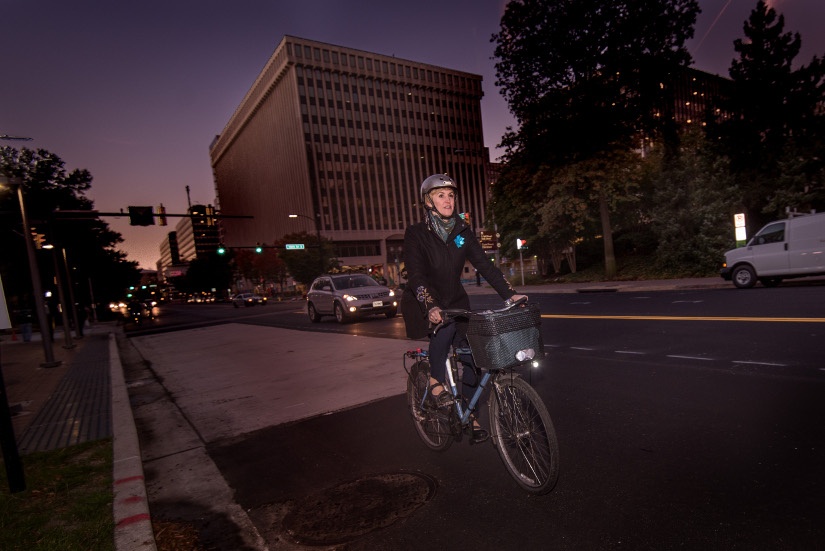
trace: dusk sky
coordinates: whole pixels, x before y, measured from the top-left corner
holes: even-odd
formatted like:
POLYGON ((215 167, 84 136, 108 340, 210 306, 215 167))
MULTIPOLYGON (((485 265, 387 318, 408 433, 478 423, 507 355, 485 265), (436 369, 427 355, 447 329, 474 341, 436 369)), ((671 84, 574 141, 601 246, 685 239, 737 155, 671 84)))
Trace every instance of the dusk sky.
MULTIPOLYGON (((218 135, 285 34, 431 64, 482 75, 485 98, 481 101, 485 143, 494 161, 501 153, 495 149, 512 118, 496 87, 491 35, 497 31, 506 0, 419 0, 411 3, 389 0, 145 0, 127 3, 98 0, 0 0, 3 55, 2 84, 0 88, 0 135, 32 137, 28 142, 0 141, 0 145, 46 149, 64 159, 67 169, 88 169, 94 177, 89 197, 100 212, 115 212, 130 205, 164 205, 169 213, 185 213, 187 206, 186 186, 190 187, 192 204, 213 204, 215 195, 208 150, 211 140, 218 135)), ((733 40, 743 37, 742 27, 757 0, 699 0, 702 8, 689 48, 697 69, 726 76, 734 55, 733 40)), ((825 0, 772 0, 768 3, 785 16, 785 30, 801 33, 803 49, 796 62, 808 63, 813 55, 825 56, 825 0)), ((155 269, 161 241, 180 219, 170 218, 168 227, 130 227, 127 218, 106 217, 108 224, 125 238, 119 248, 143 268, 155 269)))

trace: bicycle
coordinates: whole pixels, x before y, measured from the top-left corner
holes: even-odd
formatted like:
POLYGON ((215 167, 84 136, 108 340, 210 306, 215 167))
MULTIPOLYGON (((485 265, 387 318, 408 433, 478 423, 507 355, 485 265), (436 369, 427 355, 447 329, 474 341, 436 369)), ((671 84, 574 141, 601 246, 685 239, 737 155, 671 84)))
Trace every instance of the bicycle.
POLYGON ((460 441, 464 432, 470 430, 483 392, 489 385, 488 407, 492 440, 507 470, 521 488, 534 495, 546 494, 555 486, 559 473, 558 444, 554 427, 546 406, 534 389, 516 370, 525 366, 538 366, 538 360, 544 355, 539 329, 540 315, 536 306, 518 308, 523 302, 507 304, 503 309, 482 311, 451 309, 441 311, 445 321, 435 327, 435 331, 458 318, 468 318, 468 347, 452 347, 448 359, 444 389, 452 395, 452 403, 440 408, 430 391, 430 370, 428 349, 407 350, 404 354, 404 368, 408 375, 407 400, 417 433, 427 447, 435 451, 446 451, 454 441, 460 441), (462 395, 456 382, 462 369, 473 369, 482 375, 475 391, 469 398, 462 395))

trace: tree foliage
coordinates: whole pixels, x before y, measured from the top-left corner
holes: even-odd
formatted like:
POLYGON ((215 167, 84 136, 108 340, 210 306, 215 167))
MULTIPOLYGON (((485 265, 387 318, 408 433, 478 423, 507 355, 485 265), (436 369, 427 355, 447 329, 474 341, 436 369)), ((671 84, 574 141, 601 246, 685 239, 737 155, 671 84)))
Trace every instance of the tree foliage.
POLYGON ((711 274, 718 270, 720 258, 725 251, 734 247, 733 216, 740 208, 736 200, 738 194, 729 166, 729 160, 710 147, 702 131, 695 130, 684 133, 679 150, 671 155, 665 155, 660 151, 654 151, 646 161, 656 165, 651 178, 652 195, 645 213, 657 238, 656 259, 660 273, 704 275, 711 274))
POLYGON ((634 198, 635 180, 623 177, 634 172, 630 152, 639 147, 643 137, 655 136, 669 144, 676 141, 670 113, 673 105, 671 81, 691 60, 684 43, 691 38, 698 8, 697 0, 566 0, 551 2, 544 0, 514 0, 508 3, 501 21, 501 31, 494 35, 497 83, 521 127, 504 137, 508 170, 503 171, 494 191, 493 213, 498 220, 508 215, 500 209, 530 210, 533 205, 545 205, 542 224, 547 238, 542 240, 552 255, 561 245, 553 239, 570 232, 585 219, 599 218, 603 238, 606 276, 611 279, 616 273, 610 208, 634 198), (555 214, 565 214, 561 220, 548 220, 555 214), (548 199, 563 205, 546 205, 548 199))
POLYGON ((177 290, 188 293, 210 293, 214 291, 220 294, 231 286, 232 278, 232 271, 226 258, 216 253, 212 253, 207 256, 190 260, 186 274, 175 279, 174 284, 177 290))
POLYGON ((823 118, 820 107, 825 101, 825 65, 822 59, 816 56, 806 65, 795 67, 795 60, 801 49, 801 35, 784 31, 784 17, 780 15, 763 0, 759 0, 742 28, 746 38, 736 40, 733 45, 739 57, 733 60, 729 72, 735 86, 728 108, 732 115, 723 126, 724 145, 732 161, 732 168, 738 176, 743 200, 751 221, 758 226, 783 212, 785 207, 805 207, 805 204, 781 204, 786 201, 795 200, 825 206, 822 202, 823 141, 823 118))
MULTIPOLYGON (((92 291, 96 302, 103 303, 122 298, 126 287, 139 283, 140 275, 136 262, 126 261, 126 255, 115 247, 124 241, 120 234, 111 230, 107 223, 97 218, 67 219, 52 216, 55 210, 93 210, 95 204, 84 195, 91 189, 92 177, 88 170, 66 171, 64 162, 56 155, 44 149, 32 150, 24 148, 1 147, 0 152, 0 172, 21 183, 29 221, 55 249, 37 251, 40 274, 44 289, 54 289, 54 262, 50 257, 64 249, 72 271, 73 291, 76 301, 90 305, 92 291)), ((7 294, 21 297, 31 293, 31 276, 23 266, 28 267, 17 193, 0 191, 0 209, 5 213, 0 222, 0 246, 3 252, 0 265, 7 294)))
POLYGON ((280 256, 292 276, 296 281, 308 285, 321 274, 337 268, 338 264, 332 242, 322 236, 319 245, 318 236, 304 232, 285 235, 277 244, 281 246, 291 243, 304 243, 305 249, 298 250, 284 250, 280 252, 280 256))
POLYGON ((508 3, 501 21, 501 32, 494 34, 497 83, 520 127, 505 144, 539 162, 545 162, 554 156, 565 160, 570 157, 586 157, 619 144, 633 144, 640 133, 659 132, 667 119, 660 112, 672 104, 669 87, 660 85, 690 63, 690 57, 684 44, 692 35, 699 4, 694 0, 560 0, 515 0, 508 3))

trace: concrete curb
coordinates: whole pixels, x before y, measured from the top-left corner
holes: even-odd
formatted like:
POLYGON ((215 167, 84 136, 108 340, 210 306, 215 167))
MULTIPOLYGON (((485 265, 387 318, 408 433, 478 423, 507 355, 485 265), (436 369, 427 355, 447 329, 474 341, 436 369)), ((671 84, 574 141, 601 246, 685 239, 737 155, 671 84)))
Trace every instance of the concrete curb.
POLYGON ((113 510, 115 527, 114 532, 115 547, 117 551, 146 550, 157 550, 152 528, 149 510, 139 443, 115 335, 109 333, 109 353, 111 374, 113 450, 113 510))

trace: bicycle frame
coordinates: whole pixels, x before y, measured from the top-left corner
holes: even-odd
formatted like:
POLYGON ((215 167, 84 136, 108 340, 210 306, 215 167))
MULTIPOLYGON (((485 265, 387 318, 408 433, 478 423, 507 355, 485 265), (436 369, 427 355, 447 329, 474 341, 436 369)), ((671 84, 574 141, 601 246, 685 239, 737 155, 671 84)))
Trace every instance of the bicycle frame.
MULTIPOLYGON (((442 383, 444 390, 455 400, 449 409, 441 407, 431 394, 432 378, 429 351, 425 349, 409 350, 404 353, 404 368, 407 373, 407 401, 416 431, 426 446, 437 453, 447 450, 453 442, 459 441, 472 423, 484 390, 490 388, 488 401, 490 428, 490 438, 508 472, 522 489, 534 495, 542 495, 552 490, 558 478, 558 444, 553 424, 546 406, 536 391, 515 369, 520 366, 535 364, 533 353, 521 358, 521 353, 532 349, 512 351, 520 362, 507 364, 500 361, 501 367, 477 367, 472 349, 453 345, 446 360, 446 377, 442 383), (475 391, 464 396, 459 390, 461 367, 475 370, 478 376, 475 391), (408 368, 407 358, 413 360, 408 368)), ((467 314, 465 310, 444 311, 448 316, 467 314)))
MULTIPOLYGON (((470 348, 453 348, 447 360, 447 390, 455 399, 455 406, 458 419, 462 426, 467 426, 470 422, 470 417, 475 411, 485 389, 495 373, 491 371, 485 371, 474 393, 465 407, 459 398, 468 398, 458 393, 458 383, 455 379, 455 374, 458 366, 456 362, 464 363, 466 368, 473 368, 466 361, 460 360, 458 356, 469 356, 472 360, 472 353, 470 348)), ((427 349, 408 350, 405 354, 405 358, 411 358, 419 361, 430 359, 427 349)), ((429 396, 429 392, 422 396, 419 406, 423 407, 425 402, 429 396)), ((404 368, 409 377, 409 371, 405 364, 404 368)))
POLYGON ((459 399, 457 384, 454 377, 454 372, 457 372, 457 364, 459 355, 469 355, 472 359, 472 352, 467 348, 458 348, 453 350, 453 354, 448 359, 447 378, 450 388, 449 390, 455 399, 455 403, 457 415, 462 426, 468 425, 470 421, 470 417, 475 410, 482 394, 488 383, 492 377, 492 372, 486 371, 483 376, 465 409, 459 399))

